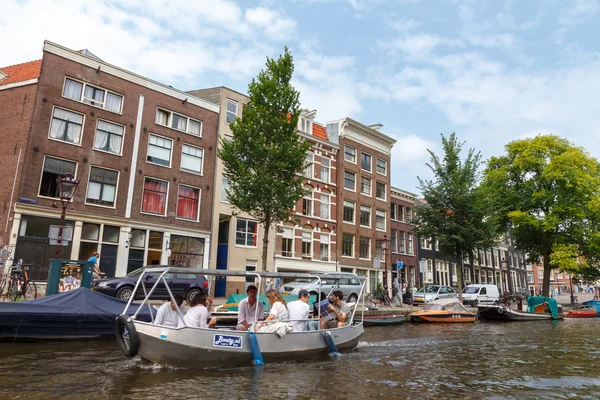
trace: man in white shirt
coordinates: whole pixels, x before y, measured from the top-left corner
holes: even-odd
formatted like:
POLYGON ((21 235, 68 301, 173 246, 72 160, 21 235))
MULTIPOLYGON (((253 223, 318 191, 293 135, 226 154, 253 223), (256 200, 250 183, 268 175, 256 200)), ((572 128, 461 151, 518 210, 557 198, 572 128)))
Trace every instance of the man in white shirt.
POLYGON ((310 296, 308 291, 302 288, 299 292, 299 299, 291 302, 287 304, 288 312, 288 316, 290 323, 293 327, 293 331, 305 331, 307 327, 307 322, 310 308, 308 303, 310 296))
MULTIPOLYGON (((186 313, 184 317, 185 326, 199 328, 206 328, 213 327, 216 323, 216 318, 213 318, 208 321, 211 316, 209 309, 213 301, 211 297, 207 297, 205 293, 196 295, 191 301, 190 308, 186 313)), ((182 323, 179 327, 184 326, 182 323)))
POLYGON ((238 324, 236 329, 242 331, 249 330, 254 322, 263 320, 264 314, 264 304, 257 299, 258 288, 253 285, 248 285, 247 292, 248 297, 239 302, 238 309, 238 324), (255 315, 258 318, 255 320, 255 315))
POLYGON ((177 310, 178 307, 182 315, 185 314, 185 307, 183 306, 184 296, 180 294, 175 294, 174 297, 176 305, 172 300, 163 304, 159 309, 153 324, 173 327, 177 327, 181 319, 177 310))

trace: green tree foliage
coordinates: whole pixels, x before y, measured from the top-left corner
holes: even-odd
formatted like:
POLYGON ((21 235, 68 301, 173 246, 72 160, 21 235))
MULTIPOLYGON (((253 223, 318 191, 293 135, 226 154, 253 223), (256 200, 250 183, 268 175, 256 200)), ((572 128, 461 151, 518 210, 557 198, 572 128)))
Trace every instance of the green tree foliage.
POLYGON ((494 203, 503 226, 509 226, 517 248, 529 253, 532 261, 543 259, 544 271, 543 295, 549 295, 551 269, 558 268, 572 274, 591 272, 590 266, 599 265, 600 241, 598 234, 599 210, 600 170, 597 160, 591 157, 581 148, 575 146, 567 140, 554 135, 540 135, 532 139, 515 140, 505 146, 506 155, 490 158, 485 174, 484 185, 494 203))
POLYGON ((459 289, 459 295, 462 301, 463 271, 463 256, 472 255, 476 248, 489 248, 494 242, 496 228, 495 219, 491 217, 492 213, 488 199, 478 185, 480 177, 481 155, 473 149, 469 150, 466 159, 460 159, 464 142, 459 142, 454 132, 447 138, 441 135, 444 155, 442 160, 429 149, 430 163, 426 164, 434 174, 434 180, 423 180, 419 178, 419 187, 426 203, 417 207, 414 221, 416 234, 421 237, 434 237, 439 241, 441 253, 456 257, 460 267, 457 268, 459 289))
POLYGON ((300 175, 305 167, 306 153, 310 145, 295 132, 300 112, 299 94, 290 83, 294 68, 292 56, 286 46, 284 54, 276 60, 267 58, 266 67, 249 85, 248 91, 250 100, 244 110, 242 119, 238 118, 230 125, 233 135, 232 141, 222 140, 218 155, 223 161, 225 169, 224 175, 231 183, 228 191, 229 201, 236 212, 247 212, 263 226, 262 267, 266 271, 266 263, 270 228, 275 223, 289 219, 289 211, 305 193, 300 175))

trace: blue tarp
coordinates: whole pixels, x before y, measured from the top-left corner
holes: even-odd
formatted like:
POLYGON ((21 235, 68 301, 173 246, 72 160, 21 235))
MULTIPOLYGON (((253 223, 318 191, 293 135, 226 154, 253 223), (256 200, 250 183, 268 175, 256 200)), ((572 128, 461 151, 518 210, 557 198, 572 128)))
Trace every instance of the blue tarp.
MULTIPOLYGON (((97 322, 106 322, 114 325, 116 317, 123 313, 126 303, 119 300, 90 290, 86 288, 79 288, 72 291, 57 294, 38 299, 12 303, 0 303, 0 319, 13 319, 18 316, 20 321, 28 321, 32 322, 49 320, 56 321, 97 322)), ((150 312, 146 304, 137 316, 139 320, 151 321, 150 312)), ((128 311, 128 315, 133 315, 139 306, 132 303, 128 311)))
POLYGON ((600 300, 591 300, 584 302, 583 305, 588 306, 594 307, 599 314, 600 312, 600 300))

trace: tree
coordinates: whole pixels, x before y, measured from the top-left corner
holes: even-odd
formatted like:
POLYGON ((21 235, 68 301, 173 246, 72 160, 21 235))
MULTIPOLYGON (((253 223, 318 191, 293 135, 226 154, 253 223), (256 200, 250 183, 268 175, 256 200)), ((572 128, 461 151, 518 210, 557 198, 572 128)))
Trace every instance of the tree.
POLYGON ((426 164, 434 174, 434 180, 423 180, 419 178, 419 187, 426 203, 416 208, 415 233, 421 237, 434 237, 439 241, 441 253, 456 257, 458 263, 457 274, 459 296, 462 302, 463 272, 463 259, 465 255, 471 256, 476 249, 491 247, 495 239, 496 226, 490 204, 485 194, 478 185, 480 176, 481 154, 470 149, 464 162, 460 157, 464 143, 459 142, 454 132, 447 138, 441 134, 444 156, 442 160, 429 149, 430 163, 426 164))
POLYGON ((529 253, 532 261, 542 259, 544 268, 543 295, 549 295, 551 270, 556 267, 572 274, 584 273, 592 265, 599 265, 600 243, 598 235, 600 179, 598 162, 582 149, 555 135, 539 135, 535 138, 512 141, 505 146, 506 155, 490 158, 485 173, 484 184, 494 203, 503 226, 509 226, 517 248, 529 253))
POLYGON ((266 67, 249 85, 248 91, 250 100, 244 110, 242 118, 237 118, 230 126, 233 133, 232 141, 222 140, 218 155, 222 160, 225 168, 224 175, 230 182, 230 187, 227 193, 231 204, 236 212, 246 212, 263 226, 262 267, 266 271, 270 227, 275 223, 289 219, 289 212, 305 192, 302 178, 298 178, 305 167, 306 153, 310 145, 295 132, 300 112, 299 94, 290 83, 294 68, 292 56, 286 46, 284 54, 276 60, 267 58, 266 67))

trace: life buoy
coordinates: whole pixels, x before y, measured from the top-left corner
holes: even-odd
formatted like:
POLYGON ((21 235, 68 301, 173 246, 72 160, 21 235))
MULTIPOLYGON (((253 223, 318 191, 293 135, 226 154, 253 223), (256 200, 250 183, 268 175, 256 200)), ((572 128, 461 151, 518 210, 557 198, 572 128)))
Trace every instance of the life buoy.
POLYGON ((140 340, 131 317, 127 315, 121 315, 117 317, 115 324, 115 329, 117 344, 125 356, 130 357, 136 356, 139 350, 140 340))
POLYGON ((505 311, 505 309, 501 307, 499 307, 498 310, 497 310, 499 314, 503 314, 505 311))

